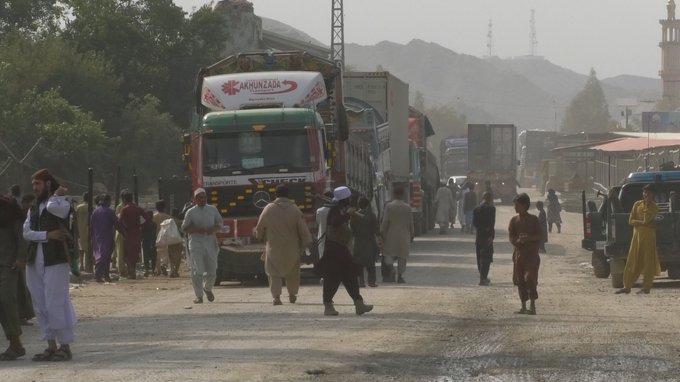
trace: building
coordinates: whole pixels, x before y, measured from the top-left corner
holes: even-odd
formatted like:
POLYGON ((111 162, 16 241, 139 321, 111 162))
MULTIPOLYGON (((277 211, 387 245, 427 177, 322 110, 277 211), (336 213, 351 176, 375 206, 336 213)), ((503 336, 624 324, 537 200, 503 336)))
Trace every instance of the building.
POLYGON ((310 41, 301 40, 292 33, 281 33, 281 28, 274 30, 267 30, 263 25, 263 20, 255 14, 253 4, 245 0, 220 0, 215 6, 215 10, 222 14, 225 22, 224 26, 228 30, 229 38, 223 53, 224 57, 242 52, 263 51, 267 50, 280 51, 303 51, 324 58, 330 57, 330 49, 310 41))
POLYGON ((662 40, 659 45, 662 51, 662 68, 659 73, 663 83, 663 99, 673 105, 680 103, 680 21, 675 18, 676 5, 674 0, 669 0, 667 6, 667 18, 659 21, 662 27, 662 40))

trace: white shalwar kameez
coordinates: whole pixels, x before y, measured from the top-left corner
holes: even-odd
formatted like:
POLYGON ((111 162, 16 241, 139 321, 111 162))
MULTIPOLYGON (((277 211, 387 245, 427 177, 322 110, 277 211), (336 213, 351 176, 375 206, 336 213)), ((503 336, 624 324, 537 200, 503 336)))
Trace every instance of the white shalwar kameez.
MULTIPOLYGON (((47 231, 31 231, 30 210, 23 226, 23 235, 25 240, 38 243, 35 263, 27 264, 26 271, 27 285, 32 297, 32 302, 43 340, 55 340, 60 344, 68 345, 74 341, 74 331, 77 321, 75 311, 71 302, 69 290, 69 283, 70 265, 67 263, 45 266, 42 242, 47 243, 47 231)), ((70 203, 63 196, 51 196, 47 202, 39 204, 39 215, 46 207, 48 212, 62 219, 67 217, 71 207, 70 203)))
MULTIPOLYGON (((207 235, 195 233, 189 235, 189 244, 191 268, 192 285, 197 298, 202 298, 204 291, 212 291, 213 286, 216 279, 216 273, 218 261, 219 245, 217 238, 215 234, 207 235)), ((219 212, 214 206, 210 205, 200 206, 196 205, 187 211, 182 226, 182 230, 185 231, 190 228, 202 230, 206 230, 223 227, 223 220, 219 212)))

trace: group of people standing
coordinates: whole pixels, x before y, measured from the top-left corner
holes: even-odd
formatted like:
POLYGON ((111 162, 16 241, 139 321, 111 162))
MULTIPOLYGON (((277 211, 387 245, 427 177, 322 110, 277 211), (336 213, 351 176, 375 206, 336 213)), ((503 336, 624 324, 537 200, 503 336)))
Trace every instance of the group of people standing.
MULTIPOLYGON (((70 273, 78 274, 84 267, 84 257, 90 237, 94 255, 95 279, 99 282, 109 281, 113 253, 119 251, 119 271, 127 271, 127 277, 134 280, 141 250, 144 248, 144 262, 147 276, 156 267, 156 243, 161 225, 176 222, 164 212, 165 204, 162 200, 156 203, 157 213, 145 211, 133 202, 132 193, 124 190, 121 194, 122 203, 115 212, 111 207, 111 197, 105 193, 94 198, 97 205, 87 225, 89 209, 86 203, 78 205, 66 197, 67 191, 46 168, 33 173, 31 180, 33 195, 22 196, 18 186, 13 186, 9 196, 0 196, 0 322, 11 345, 0 355, 0 360, 14 360, 27 354, 21 343, 21 325, 35 315, 43 337, 47 342, 47 349, 33 356, 33 361, 69 361, 72 357, 70 346, 74 339, 76 315, 70 300, 69 289, 70 273), (122 238, 118 243, 116 236, 122 238)), ((173 277, 177 277, 183 246, 177 242, 167 246, 173 277)), ((90 195, 84 195, 84 200, 88 200, 90 195)))
POLYGON ((111 271, 115 272, 121 277, 126 277, 133 280, 137 278, 137 264, 142 261, 145 278, 151 275, 160 275, 162 270, 170 269, 169 277, 178 277, 183 247, 181 243, 175 243, 171 245, 156 245, 163 224, 174 224, 176 228, 180 223, 177 210, 175 210, 173 216, 166 214, 166 201, 160 200, 155 203, 156 212, 145 210, 136 204, 132 193, 126 189, 120 193, 121 202, 115 210, 111 208, 112 200, 110 195, 105 193, 94 198, 95 208, 87 225, 89 209, 86 201, 91 197, 87 193, 83 195, 84 202, 76 207, 79 236, 80 260, 80 270, 84 270, 83 258, 88 251, 88 246, 91 242, 94 259, 94 273, 96 282, 111 282, 111 271), (164 255, 164 266, 159 260, 160 255, 164 255))
POLYGON ((77 255, 73 233, 74 209, 65 196, 67 192, 48 171, 43 169, 33 174, 31 182, 36 204, 29 198, 22 198, 23 206, 17 202, 20 192, 18 188, 12 192, 12 198, 0 198, 0 323, 9 342, 9 347, 0 354, 0 361, 14 360, 27 354, 20 338, 22 332, 21 328, 20 297, 23 286, 20 281, 24 273, 26 285, 30 293, 30 299, 43 339, 47 341, 47 349, 33 356, 33 361, 69 361, 72 357, 70 345, 73 341, 76 318, 69 294, 69 275, 71 271, 71 259, 77 255))
POLYGON ((348 187, 338 187, 331 193, 326 194, 326 204, 317 211, 316 217, 318 229, 316 240, 312 238, 302 213, 290 197, 290 191, 286 185, 279 185, 276 189, 276 199, 263 210, 254 232, 256 238, 266 243, 263 257, 274 305, 281 305, 282 283, 285 279, 290 303, 296 303, 300 279, 300 255, 306 250, 318 250, 319 259, 314 265, 314 270, 323 282, 324 315, 333 316, 339 314, 333 304, 333 299, 341 283, 354 302, 356 315, 361 315, 372 310, 374 306, 365 304, 360 292, 362 286, 376 287, 376 263, 381 251, 383 282, 405 283, 404 279, 410 243, 415 235, 410 206, 404 200, 404 189, 396 187, 393 191, 393 200, 386 204, 381 222, 371 209, 369 200, 362 196, 354 196, 348 187))
POLYGON ((494 193, 491 184, 488 180, 484 182, 484 187, 479 196, 476 190, 476 183, 472 181, 467 181, 459 186, 453 179, 449 179, 447 185, 441 184, 437 191, 435 198, 436 223, 439 225, 439 234, 446 234, 449 227, 453 228, 456 218, 460 224, 462 233, 475 234, 475 227, 473 223, 473 212, 483 198, 484 193, 489 193, 494 200, 494 193))

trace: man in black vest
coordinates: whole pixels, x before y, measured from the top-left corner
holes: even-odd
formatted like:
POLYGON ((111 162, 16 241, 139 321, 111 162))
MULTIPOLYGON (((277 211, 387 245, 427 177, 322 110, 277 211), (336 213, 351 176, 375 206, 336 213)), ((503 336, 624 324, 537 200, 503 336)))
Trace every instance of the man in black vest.
POLYGON ((35 354, 33 361, 69 361, 72 357, 70 345, 73 341, 76 318, 69 294, 70 252, 68 245, 74 245, 71 239, 67 245, 67 234, 68 220, 71 209, 70 203, 65 197, 67 190, 59 185, 55 178, 45 168, 32 175, 32 187, 37 199, 37 205, 32 207, 23 227, 23 236, 29 243, 27 263, 27 281, 43 339, 47 340, 48 346, 43 353, 35 354))

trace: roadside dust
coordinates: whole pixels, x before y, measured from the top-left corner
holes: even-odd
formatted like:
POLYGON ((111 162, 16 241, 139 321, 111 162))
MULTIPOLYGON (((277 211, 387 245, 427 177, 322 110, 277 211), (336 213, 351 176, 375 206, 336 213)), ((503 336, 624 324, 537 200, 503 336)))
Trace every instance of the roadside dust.
MULTIPOLYGON (((609 280, 596 279, 589 268, 579 265, 590 262, 590 254, 580 249, 581 231, 579 214, 564 214, 565 226, 562 234, 551 234, 547 255, 542 255, 537 316, 515 315, 520 303, 511 281, 511 248, 507 241, 506 225, 513 213, 508 205, 498 207, 496 253, 490 276, 491 287, 479 287, 473 237, 456 232, 445 235, 432 234, 416 239, 405 278, 408 284, 382 284, 377 288, 361 289, 366 302, 377 305, 372 313, 355 317, 351 300, 341 288, 335 299, 339 317, 324 317, 319 284, 309 282, 301 288, 298 303, 274 307, 266 287, 223 285, 215 289, 216 301, 195 306, 186 270, 181 279, 154 278, 105 284, 88 283, 71 293, 80 320, 72 363, 39 365, 26 359, 1 365, 4 381, 318 381, 551 381, 577 380, 602 381, 679 380, 680 370, 680 282, 659 278, 650 296, 614 295, 609 280)), ((25 328, 24 342, 29 355, 43 350, 36 326, 25 328)))

